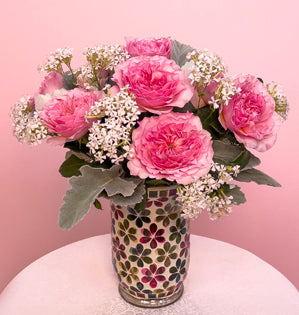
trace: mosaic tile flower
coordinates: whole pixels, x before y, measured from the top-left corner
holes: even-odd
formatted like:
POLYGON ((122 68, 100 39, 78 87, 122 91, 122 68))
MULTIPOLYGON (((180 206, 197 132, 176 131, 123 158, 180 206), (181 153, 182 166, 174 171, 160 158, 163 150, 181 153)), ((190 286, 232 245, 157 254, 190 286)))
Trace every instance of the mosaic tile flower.
POLYGON ((115 225, 115 220, 112 216, 111 224, 112 222, 112 232, 114 236, 116 234, 115 225))
POLYGON ((121 206, 117 205, 111 204, 111 209, 114 216, 117 221, 118 219, 118 217, 123 218, 124 218, 124 215, 121 209, 121 206))
POLYGON ((178 255, 176 252, 177 246, 177 245, 170 246, 172 245, 168 242, 165 242, 163 246, 163 248, 160 248, 156 249, 156 254, 158 255, 157 260, 157 262, 162 263, 164 260, 164 265, 165 267, 169 267, 171 263, 171 259, 176 259, 178 255))
POLYGON ((176 266, 171 267, 169 270, 169 271, 171 274, 168 280, 171 281, 175 280, 178 283, 181 279, 182 276, 185 277, 186 270, 185 266, 186 264, 186 260, 183 260, 183 261, 179 258, 176 262, 176 266))
POLYGON ((165 281, 163 284, 163 287, 166 293, 166 296, 172 295, 176 289, 177 287, 177 285, 170 285, 170 282, 169 281, 165 281))
POLYGON ((151 207, 153 204, 157 207, 161 207, 163 206, 163 202, 165 202, 169 200, 167 197, 162 197, 160 198, 159 198, 155 200, 149 200, 147 203, 147 208, 151 207))
POLYGON ((120 243, 120 241, 118 237, 114 238, 112 238, 112 249, 115 254, 116 257, 119 262, 121 257, 124 259, 128 258, 127 257, 124 251, 125 250, 125 246, 124 245, 120 243))
POLYGON ((171 235, 170 233, 169 240, 171 241, 176 240, 176 243, 179 244, 181 240, 182 235, 184 235, 187 231, 187 220, 182 218, 178 218, 176 221, 176 222, 175 226, 171 226, 170 229, 171 235))
POLYGON ((141 298, 145 298, 147 294, 148 299, 149 298, 155 298, 155 296, 152 291, 153 290, 144 290, 144 286, 143 283, 139 282, 137 282, 136 285, 136 287, 132 286, 130 286, 130 290, 134 292, 136 296, 141 298))
POLYGON ((177 219, 179 213, 175 212, 177 209, 177 205, 173 206, 169 203, 163 208, 158 208, 156 211, 156 216, 157 214, 156 221, 158 223, 162 221, 163 226, 167 227, 170 223, 171 220, 173 220, 177 219))
POLYGON ((131 288, 132 287, 130 287, 124 282, 120 280, 120 284, 125 291, 134 296, 136 296, 136 292, 132 291, 131 288))
POLYGON ((119 230, 118 228, 117 234, 121 237, 123 237, 124 243, 127 245, 129 245, 130 241, 136 242, 137 241, 137 237, 135 235, 137 231, 136 228, 132 227, 129 227, 129 222, 126 218, 123 222, 118 222, 119 230))
POLYGON ((119 262, 119 265, 121 269, 119 272, 120 276, 125 279, 128 284, 132 284, 132 281, 138 282, 139 281, 139 277, 137 275, 139 271, 137 267, 131 267, 130 261, 126 260, 125 263, 121 262, 119 262))
POLYGON ((135 221, 136 226, 140 229, 143 225, 143 223, 150 223, 151 221, 150 216, 149 218, 150 212, 151 211, 147 209, 140 211, 140 212, 133 208, 129 207, 127 208, 129 213, 128 217, 126 218, 130 221, 135 221))
POLYGON ((165 231, 164 229, 158 229, 157 225, 154 223, 152 223, 149 228, 150 229, 143 228, 141 231, 141 232, 144 236, 140 238, 140 242, 143 244, 150 242, 150 246, 153 250, 154 249, 157 247, 157 242, 162 243, 166 242, 165 241, 165 239, 163 235, 165 231))
POLYGON ((164 266, 158 268, 156 264, 152 264, 148 267, 150 268, 143 268, 141 271, 144 276, 141 280, 142 280, 143 283, 149 283, 152 289, 157 287, 157 281, 165 281, 166 279, 164 275, 162 275, 165 271, 165 267, 162 267, 164 266))
POLYGON ((185 234, 185 238, 183 242, 181 242, 180 247, 181 248, 180 257, 183 257, 184 255, 185 259, 188 255, 190 248, 190 234, 185 234))
POLYGON ((163 289, 155 289, 154 288, 153 293, 157 295, 158 298, 163 298, 171 295, 178 290, 179 287, 181 286, 182 282, 177 283, 179 284, 174 285, 170 285, 170 283, 169 281, 165 281, 164 283, 163 281, 163 289))
POLYGON ((144 265, 144 263, 149 264, 151 264, 153 261, 151 257, 148 256, 151 254, 151 249, 144 249, 143 245, 139 243, 138 243, 136 247, 136 248, 131 247, 130 250, 131 255, 129 255, 128 259, 132 262, 138 261, 137 262, 137 266, 139 267, 143 267, 144 265))

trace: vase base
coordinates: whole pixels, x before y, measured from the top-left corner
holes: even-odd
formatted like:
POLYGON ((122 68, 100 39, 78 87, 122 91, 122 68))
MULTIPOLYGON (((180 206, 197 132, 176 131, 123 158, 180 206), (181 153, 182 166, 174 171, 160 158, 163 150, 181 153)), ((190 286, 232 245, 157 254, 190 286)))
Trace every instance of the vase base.
POLYGON ((123 299, 127 302, 135 306, 146 308, 158 308, 166 306, 171 304, 175 302, 182 296, 184 289, 182 284, 178 290, 175 293, 168 297, 162 298, 152 298, 154 299, 138 298, 133 296, 126 292, 126 291, 120 284, 119 287, 119 292, 123 299))

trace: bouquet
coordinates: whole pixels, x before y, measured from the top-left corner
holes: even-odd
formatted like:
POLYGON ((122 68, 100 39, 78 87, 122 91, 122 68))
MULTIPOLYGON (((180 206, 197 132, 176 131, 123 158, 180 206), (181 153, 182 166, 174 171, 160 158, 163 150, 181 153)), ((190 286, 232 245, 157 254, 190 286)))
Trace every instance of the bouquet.
POLYGON ((257 151, 262 152, 271 148, 275 143, 279 126, 287 118, 288 102, 280 87, 276 83, 265 84, 262 79, 249 74, 230 77, 220 56, 205 50, 198 50, 174 40, 163 38, 126 38, 126 45, 105 45, 87 48, 84 52, 85 64, 75 70, 72 66, 72 49, 57 49, 39 69, 47 73, 38 91, 32 96, 24 96, 12 108, 13 131, 19 142, 34 145, 43 141, 58 144, 68 149, 65 160, 59 170, 62 176, 69 178, 71 189, 66 192, 59 216, 59 227, 69 229, 86 215, 92 205, 101 210, 99 198, 103 197, 118 205, 132 205, 143 210, 146 206, 146 191, 147 187, 177 185, 177 200, 185 217, 194 218, 203 211, 208 211, 211 219, 218 219, 231 212, 233 204, 245 203, 245 197, 235 182, 253 182, 273 186, 280 186, 276 181, 256 168, 261 162, 252 152, 257 151))

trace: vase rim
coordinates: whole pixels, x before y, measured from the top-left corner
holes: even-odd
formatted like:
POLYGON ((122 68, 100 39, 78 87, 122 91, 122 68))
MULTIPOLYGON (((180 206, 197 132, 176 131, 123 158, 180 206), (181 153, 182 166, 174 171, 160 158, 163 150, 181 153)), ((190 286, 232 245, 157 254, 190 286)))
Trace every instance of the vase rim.
POLYGON ((145 188, 149 191, 155 191, 168 190, 172 190, 177 188, 179 186, 176 184, 172 184, 174 185, 166 186, 159 186, 151 187, 147 187, 145 188))

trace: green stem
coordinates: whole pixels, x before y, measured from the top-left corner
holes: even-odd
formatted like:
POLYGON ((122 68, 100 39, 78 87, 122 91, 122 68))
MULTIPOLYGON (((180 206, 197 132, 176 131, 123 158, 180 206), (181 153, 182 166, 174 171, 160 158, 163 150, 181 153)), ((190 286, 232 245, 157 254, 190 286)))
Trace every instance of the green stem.
POLYGON ((210 113, 205 120, 204 123, 206 123, 210 118, 214 112, 216 110, 213 108, 211 108, 211 112, 210 113))
POLYGON ((97 76, 97 73, 94 65, 92 64, 91 64, 93 72, 94 77, 99 89, 100 91, 101 89, 100 82, 97 76))

